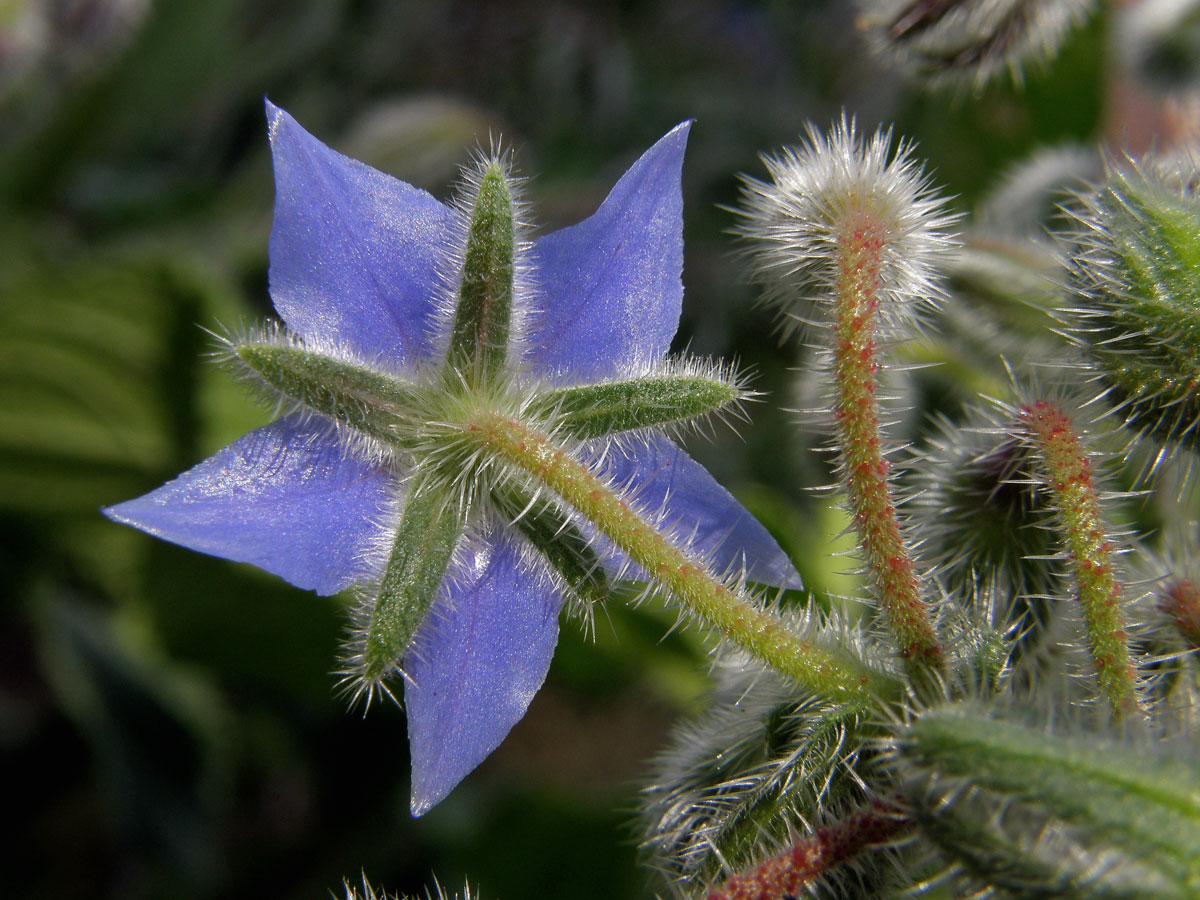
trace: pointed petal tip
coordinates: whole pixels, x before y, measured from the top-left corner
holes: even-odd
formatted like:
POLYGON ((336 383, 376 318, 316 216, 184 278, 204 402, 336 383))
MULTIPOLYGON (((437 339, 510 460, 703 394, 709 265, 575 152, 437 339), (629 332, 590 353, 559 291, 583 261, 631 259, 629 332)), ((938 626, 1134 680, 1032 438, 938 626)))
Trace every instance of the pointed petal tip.
POLYGON ((682 305, 683 223, 682 167, 692 120, 685 120, 663 135, 626 170, 594 214, 580 222, 536 239, 533 253, 542 283, 555 286, 533 319, 527 359, 534 369, 552 380, 579 383, 611 377, 620 372, 643 371, 645 360, 658 360, 667 353, 678 327, 682 305))
POLYGON ((277 313, 296 334, 355 349, 362 358, 386 360, 395 368, 433 358, 438 304, 432 300, 441 291, 443 263, 455 239, 455 212, 426 192, 338 152, 311 134, 289 113, 265 100, 269 139, 276 190, 275 211, 269 246, 268 288, 277 313))
POLYGON ((296 419, 282 419, 244 436, 168 482, 142 496, 100 510, 108 519, 194 551, 240 563, 250 563, 301 588, 329 596, 368 576, 360 551, 378 538, 379 524, 389 507, 394 489, 393 478, 387 471, 360 461, 331 440, 324 425, 296 419))
POLYGON ((427 797, 419 795, 414 786, 410 801, 410 813, 415 818, 419 818, 433 808, 444 797, 427 797))
POLYGON ((655 149, 670 147, 680 154, 682 163, 682 155, 685 150, 692 126, 696 120, 690 118, 679 123, 662 136, 644 155, 651 155, 655 149))
POLYGON ((161 536, 154 531, 152 526, 144 521, 138 513, 139 509, 144 505, 144 497, 138 497, 100 508, 99 512, 112 522, 132 527, 157 537, 161 536))
POLYGON ((669 137, 677 134, 682 135, 685 139, 690 133, 690 129, 696 123, 696 118, 689 118, 682 121, 669 131, 664 137, 669 137))
POLYGON ((276 105, 268 98, 264 95, 263 99, 264 103, 264 108, 267 120, 267 132, 269 141, 273 143, 281 123, 286 119, 291 119, 290 115, 282 108, 276 105))
POLYGON ((673 156, 677 157, 676 163, 681 168, 691 128, 696 119, 688 119, 681 122, 668 131, 651 146, 634 165, 635 167, 644 160, 649 160, 655 158, 665 161, 673 156))

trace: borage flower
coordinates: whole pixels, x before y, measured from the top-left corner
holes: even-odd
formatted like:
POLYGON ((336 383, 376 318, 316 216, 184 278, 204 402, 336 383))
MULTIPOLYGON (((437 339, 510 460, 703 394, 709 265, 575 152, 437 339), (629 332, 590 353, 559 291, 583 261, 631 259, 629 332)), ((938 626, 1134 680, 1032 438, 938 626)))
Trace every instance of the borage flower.
POLYGON ((228 343, 228 356, 250 380, 291 411, 146 496, 106 509, 108 517, 201 552, 255 564, 301 587, 327 595, 356 585, 360 598, 344 671, 352 690, 368 699, 394 675, 402 675, 412 757, 412 812, 419 815, 436 803, 494 749, 523 714, 545 677, 558 636, 558 615, 568 598, 583 607, 607 594, 611 578, 650 576, 604 535, 614 528, 579 499, 611 492, 618 517, 633 508, 665 541, 718 577, 797 586, 795 569, 763 527, 661 430, 738 403, 744 394, 729 374, 712 365, 666 357, 681 309, 682 232, 680 174, 689 123, 670 131, 629 169, 594 215, 574 226, 529 241, 515 181, 503 156, 486 156, 466 174, 460 197, 451 205, 331 150, 303 130, 287 113, 267 104, 278 198, 270 244, 270 294, 283 324, 228 343))

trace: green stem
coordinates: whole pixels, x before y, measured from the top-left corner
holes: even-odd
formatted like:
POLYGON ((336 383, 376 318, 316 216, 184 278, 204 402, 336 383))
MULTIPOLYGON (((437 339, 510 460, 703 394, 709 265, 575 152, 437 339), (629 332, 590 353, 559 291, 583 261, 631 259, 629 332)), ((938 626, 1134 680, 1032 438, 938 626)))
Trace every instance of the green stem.
POLYGON ((883 454, 879 422, 879 406, 876 394, 878 364, 874 338, 877 326, 880 280, 880 258, 886 235, 877 221, 864 211, 845 222, 838 245, 839 275, 836 286, 836 312, 834 349, 835 413, 849 499, 866 562, 876 588, 882 612, 910 672, 920 681, 931 671, 942 668, 943 652, 896 514, 888 479, 890 465, 883 454))
POLYGON ((1107 538, 1092 477, 1091 462, 1083 450, 1071 419, 1057 404, 1041 401, 1022 407, 1021 420, 1040 458, 1044 486, 1053 497, 1061 538, 1069 560, 1083 614, 1090 651, 1101 690, 1114 715, 1119 717, 1140 708, 1141 704, 1121 608, 1122 589, 1113 568, 1113 545, 1107 538))
POLYGON ((604 533, 688 609, 733 642, 818 695, 841 702, 873 705, 877 697, 894 693, 894 686, 880 675, 795 635, 778 616, 760 607, 740 589, 725 584, 708 570, 700 558, 676 547, 596 475, 544 435, 497 413, 482 412, 465 425, 466 434, 485 450, 540 481, 604 533))

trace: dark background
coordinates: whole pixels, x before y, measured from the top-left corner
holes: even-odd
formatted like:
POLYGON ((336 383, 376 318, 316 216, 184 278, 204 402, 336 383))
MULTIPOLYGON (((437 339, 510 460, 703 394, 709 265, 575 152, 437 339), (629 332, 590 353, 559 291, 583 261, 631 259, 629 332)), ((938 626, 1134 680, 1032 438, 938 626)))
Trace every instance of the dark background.
MULTIPOLYGON (((502 748, 425 819, 408 817, 408 761, 402 713, 390 706, 349 714, 332 688, 343 601, 306 594, 256 570, 189 553, 103 520, 97 508, 143 493, 270 417, 204 357, 213 344, 202 328, 238 327, 267 317, 266 255, 273 191, 261 98, 268 96, 328 144, 444 197, 460 163, 493 133, 515 148, 539 222, 550 229, 585 217, 635 156, 681 119, 696 117, 684 172, 687 294, 677 349, 737 360, 767 397, 751 409, 753 423, 690 443, 695 454, 776 532, 816 593, 854 591, 845 560, 828 556, 845 516, 804 489, 830 480, 813 439, 789 425, 797 350, 780 346, 771 313, 756 307, 730 234, 740 172, 762 174, 756 155, 795 139, 808 119, 824 125, 847 109, 868 131, 881 121, 916 139, 938 182, 967 210, 1004 170, 1039 144, 1142 139, 1121 117, 1104 14, 1076 33, 1056 62, 1028 71, 1024 84, 923 93, 873 59, 844 0, 824 2, 444 2, 273 0, 54 0, 0 4, 0 803, 17 834, 0 844, 0 893, 25 898, 319 898, 365 871, 375 885, 399 892, 472 881, 487 899, 650 897, 655 887, 637 864, 633 820, 638 780, 675 718, 701 707, 707 663, 695 635, 667 631, 670 613, 610 603, 593 640, 568 621, 547 685, 502 748)), ((910 406, 954 414, 959 399, 947 375, 920 379, 910 406)))

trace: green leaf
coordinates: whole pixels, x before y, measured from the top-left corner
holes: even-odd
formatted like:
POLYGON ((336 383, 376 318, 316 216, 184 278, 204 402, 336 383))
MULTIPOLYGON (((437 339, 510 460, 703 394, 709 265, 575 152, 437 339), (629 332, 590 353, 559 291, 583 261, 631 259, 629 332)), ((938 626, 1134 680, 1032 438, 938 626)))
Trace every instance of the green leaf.
POLYGON ((193 462, 200 451, 201 425, 195 405, 204 336, 196 321, 207 316, 215 294, 211 286, 164 259, 89 258, 73 264, 43 262, 35 257, 20 270, 0 270, 0 499, 0 508, 42 515, 65 512, 93 514, 98 506, 146 489, 154 481, 193 462))

